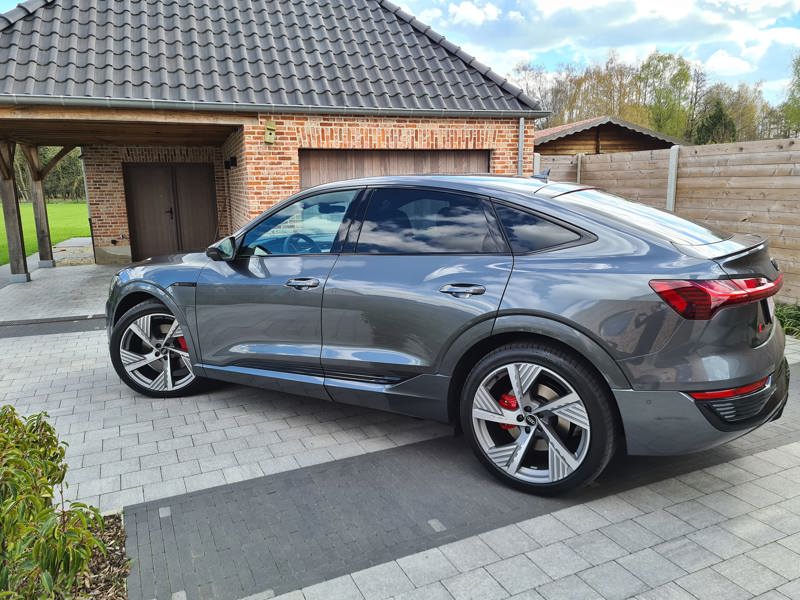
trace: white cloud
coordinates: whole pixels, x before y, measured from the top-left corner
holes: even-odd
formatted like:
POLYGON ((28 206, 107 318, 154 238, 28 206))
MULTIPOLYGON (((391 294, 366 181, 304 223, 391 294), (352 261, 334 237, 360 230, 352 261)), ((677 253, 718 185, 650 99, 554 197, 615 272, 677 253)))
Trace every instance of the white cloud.
POLYGON ((705 67, 711 75, 722 76, 735 76, 750 72, 755 70, 755 66, 743 59, 729 54, 725 49, 720 49, 713 53, 705 63, 705 67))
POLYGON ((416 15, 418 19, 424 23, 429 24, 435 23, 440 20, 443 14, 442 10, 438 8, 426 8, 421 11, 416 15))
POLYGON ((500 16, 502 11, 495 5, 491 3, 479 5, 467 0, 457 4, 450 3, 448 11, 453 23, 458 24, 466 24, 479 26, 488 21, 496 21, 500 16))
POLYGON ((525 19, 524 15, 520 12, 515 10, 513 11, 509 11, 507 14, 510 20, 518 22, 522 22, 526 20, 525 19))

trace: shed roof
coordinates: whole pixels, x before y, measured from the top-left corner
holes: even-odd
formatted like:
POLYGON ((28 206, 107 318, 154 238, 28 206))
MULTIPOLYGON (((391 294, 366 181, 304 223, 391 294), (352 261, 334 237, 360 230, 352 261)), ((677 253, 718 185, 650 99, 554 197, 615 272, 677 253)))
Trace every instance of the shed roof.
POLYGON ((680 140, 640 126, 624 120, 608 116, 601 116, 573 122, 535 131, 535 143, 539 145, 596 127, 607 124, 611 124, 672 144, 679 144, 684 143, 680 140))
POLYGON ((386 0, 30 0, 0 16, 0 103, 244 111, 411 114, 425 115, 544 116, 539 103, 439 34, 386 0))

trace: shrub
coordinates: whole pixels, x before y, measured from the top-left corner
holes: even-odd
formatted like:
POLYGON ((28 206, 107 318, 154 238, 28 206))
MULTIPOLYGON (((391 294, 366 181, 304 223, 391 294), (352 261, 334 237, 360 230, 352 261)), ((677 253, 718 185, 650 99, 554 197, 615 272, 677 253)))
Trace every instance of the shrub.
POLYGON ((786 304, 778 304, 776 307, 776 316, 781 323, 787 335, 800 336, 800 305, 796 304, 792 305, 786 304))
POLYGON ((59 441, 53 428, 45 419, 44 412, 21 419, 12 407, 5 406, 0 409, 0 599, 28 600, 69 598, 75 583, 87 570, 93 550, 105 551, 104 545, 92 531, 102 531, 102 519, 97 509, 78 503, 65 504, 63 495, 64 479, 66 473, 65 444, 59 441), (55 490, 60 494, 56 500, 55 490))

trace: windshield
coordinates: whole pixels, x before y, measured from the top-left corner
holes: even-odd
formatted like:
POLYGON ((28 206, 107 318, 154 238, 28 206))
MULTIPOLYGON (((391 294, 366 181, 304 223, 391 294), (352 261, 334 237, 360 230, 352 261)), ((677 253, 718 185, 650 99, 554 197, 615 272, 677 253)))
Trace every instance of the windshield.
POLYGON ((732 234, 678 216, 673 213, 651 207, 640 203, 629 201, 609 193, 593 189, 588 189, 560 195, 555 200, 565 205, 571 205, 584 211, 590 211, 625 222, 635 227, 640 228, 680 245, 701 245, 715 243, 731 238, 732 234))

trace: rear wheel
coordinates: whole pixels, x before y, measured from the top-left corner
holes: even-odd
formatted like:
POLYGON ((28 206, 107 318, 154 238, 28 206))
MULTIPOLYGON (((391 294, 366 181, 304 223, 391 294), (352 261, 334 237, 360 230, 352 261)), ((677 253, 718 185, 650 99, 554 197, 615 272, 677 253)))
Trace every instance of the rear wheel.
POLYGON ((461 406, 462 428, 470 440, 476 454, 494 475, 520 489, 539 494, 556 494, 587 484, 600 474, 612 457, 616 446, 616 426, 609 393, 603 381, 580 359, 559 348, 536 343, 517 343, 501 347, 484 357, 472 370, 462 391, 461 406))
POLYGON ((120 377, 129 387, 142 394, 154 397, 176 397, 198 393, 205 385, 205 379, 195 376, 188 350, 188 344, 180 323, 163 304, 155 302, 145 302, 134 307, 125 313, 114 326, 110 340, 110 349, 113 366, 120 377))

